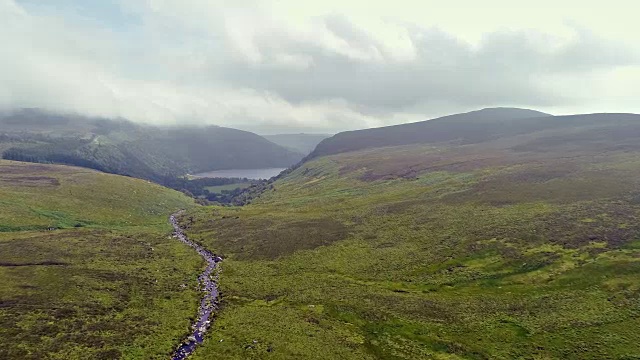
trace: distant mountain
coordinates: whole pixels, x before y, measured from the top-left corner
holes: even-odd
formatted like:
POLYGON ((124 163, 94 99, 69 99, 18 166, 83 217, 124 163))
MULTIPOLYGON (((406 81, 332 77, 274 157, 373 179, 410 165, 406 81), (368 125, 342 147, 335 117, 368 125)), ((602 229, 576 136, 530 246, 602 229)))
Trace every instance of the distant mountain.
POLYGON ((604 113, 554 116, 529 110, 499 108, 482 110, 463 114, 453 115, 428 121, 410 124, 341 133, 320 143, 308 159, 326 155, 371 148, 417 144, 467 145, 484 143, 502 146, 506 145, 516 151, 550 151, 560 149, 599 149, 603 151, 623 149, 640 149, 640 144, 635 141, 640 135, 640 114, 604 113), (528 117, 537 113, 538 117, 528 117))
POLYGON ((136 124, 128 121, 67 115, 53 114, 36 109, 26 109, 3 115, 0 119, 0 151, 5 159, 25 161, 68 164, 92 168, 107 172, 147 179, 164 184, 176 177, 189 173, 236 168, 288 167, 301 159, 302 155, 286 149, 250 132, 216 126, 200 127, 161 127, 136 124))
POLYGON ((459 143, 473 143, 489 139, 504 131, 508 131, 519 124, 527 124, 523 122, 516 123, 512 121, 530 118, 551 117, 552 115, 533 110, 513 108, 488 108, 481 110, 460 114, 451 115, 431 120, 413 123, 377 128, 344 132, 322 141, 311 154, 308 158, 370 148, 426 143, 433 143, 455 141, 459 143))
POLYGON ((293 151, 306 155, 312 152, 321 141, 331 136, 330 134, 309 134, 301 133, 299 134, 289 134, 267 135, 263 135, 263 137, 270 141, 293 151))

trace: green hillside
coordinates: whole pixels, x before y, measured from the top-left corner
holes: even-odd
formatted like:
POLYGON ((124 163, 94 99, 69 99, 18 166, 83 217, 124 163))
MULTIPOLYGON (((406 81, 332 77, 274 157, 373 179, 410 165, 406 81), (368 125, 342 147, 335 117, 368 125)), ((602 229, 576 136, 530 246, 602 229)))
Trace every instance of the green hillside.
POLYGON ((82 168, 52 165, 20 163, 0 160, 0 231, 31 230, 45 230, 49 228, 94 227, 157 225, 166 223, 167 213, 191 205, 191 201, 180 193, 146 181, 107 174, 82 168))
POLYGON ((369 149, 313 159, 279 181, 251 205, 240 208, 195 208, 183 221, 193 239, 226 256, 221 279, 223 310, 204 346, 196 351, 194 359, 494 359, 628 359, 640 356, 640 307, 640 140, 637 133, 616 134, 600 129, 587 138, 553 131, 501 137, 469 145, 410 145, 369 149))
POLYGON ((526 143, 530 146, 542 147, 546 145, 555 146, 569 143, 590 144, 596 146, 604 145, 616 147, 625 146, 629 141, 633 142, 640 134, 640 114, 610 113, 554 116, 526 109, 500 108, 491 108, 460 114, 456 114, 421 122, 386 127, 344 132, 322 141, 308 157, 310 159, 321 156, 381 147, 423 144, 443 146, 456 146, 486 143, 500 139, 507 141, 526 143), (539 139, 538 142, 529 142, 533 139, 539 139))
POLYGON ((189 248, 168 237, 171 229, 167 222, 168 215, 181 208, 193 208, 193 201, 180 193, 145 181, 73 167, 0 161, 0 283, 0 359, 166 359, 188 331, 199 300, 196 278, 202 264, 198 255, 189 248))
POLYGON ((510 108, 487 108, 470 112, 450 115, 430 120, 384 127, 358 130, 339 133, 320 142, 309 158, 379 147, 448 142, 458 144, 466 144, 483 142, 502 135, 512 135, 522 132, 529 132, 538 128, 547 126, 553 119, 552 115, 528 109, 510 108))
POLYGON ((288 167, 299 161, 303 155, 284 148, 250 132, 215 126, 202 127, 188 126, 161 127, 136 124, 123 120, 106 119, 54 114, 35 109, 25 109, 0 116, 0 152, 3 159, 44 163, 54 163, 81 166, 106 172, 146 179, 165 185, 172 185, 176 178, 189 173, 193 174, 212 170, 281 167, 288 167))

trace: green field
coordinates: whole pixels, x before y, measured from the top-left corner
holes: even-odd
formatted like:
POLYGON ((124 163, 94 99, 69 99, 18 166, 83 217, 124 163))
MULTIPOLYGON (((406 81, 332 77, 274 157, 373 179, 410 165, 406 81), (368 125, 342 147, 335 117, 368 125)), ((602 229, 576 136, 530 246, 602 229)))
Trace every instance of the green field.
POLYGON ((450 147, 408 146, 361 151, 315 159, 275 183, 274 189, 244 208, 205 207, 192 210, 183 220, 192 238, 227 257, 222 266, 221 286, 223 309, 206 343, 196 351, 194 359, 625 359, 640 358, 640 191, 640 153, 635 150, 601 150, 596 147, 564 148, 562 143, 537 151, 516 151, 502 144, 450 147))
POLYGON ((195 316, 199 295, 196 290, 198 274, 203 264, 195 252, 169 237, 168 214, 182 208, 193 208, 193 201, 180 193, 141 180, 105 174, 81 168, 0 161, 0 294, 0 359, 166 359, 189 330, 191 318, 195 316))
POLYGON ((238 189, 245 189, 251 186, 253 184, 249 183, 238 183, 236 184, 232 184, 215 186, 211 186, 205 187, 205 189, 212 193, 217 193, 219 194, 223 192, 221 191, 232 191, 238 189))

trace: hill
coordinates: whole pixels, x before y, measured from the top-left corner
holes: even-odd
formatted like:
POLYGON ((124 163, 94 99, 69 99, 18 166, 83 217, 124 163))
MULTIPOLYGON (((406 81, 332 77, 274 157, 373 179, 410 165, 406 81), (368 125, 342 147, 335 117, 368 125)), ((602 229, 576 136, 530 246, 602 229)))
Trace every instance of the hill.
POLYGON ((180 193, 146 181, 107 174, 83 168, 57 165, 34 164, 0 160, 0 198, 2 198, 0 217, 0 231, 35 230, 58 229, 80 227, 127 226, 165 224, 168 213, 187 206, 193 206, 193 202, 180 193))
POLYGON ((448 142, 455 141, 459 143, 473 143, 490 139, 504 132, 511 133, 519 131, 518 126, 526 123, 517 120, 533 118, 548 117, 552 115, 532 110, 513 108, 489 108, 467 113, 451 115, 427 121, 377 128, 344 132, 322 141, 308 158, 370 148, 426 143, 448 142))
POLYGON ((332 136, 328 134, 306 134, 302 133, 300 134, 287 134, 267 135, 263 135, 263 137, 272 142, 293 151, 306 155, 312 152, 319 143, 323 140, 332 136))
POLYGON ((235 168, 287 167, 299 161, 302 156, 275 144, 253 133, 222 127, 159 127, 136 124, 123 120, 88 118, 79 116, 52 114, 35 109, 27 109, 0 116, 0 148, 4 159, 35 162, 71 164, 113 173, 146 179, 168 185, 174 178, 190 173, 235 168))
POLYGON ((14 162, 0 160, 0 358, 5 359, 140 359, 165 358, 189 331, 191 317, 195 314, 199 296, 196 278, 202 264, 198 255, 189 248, 167 236, 170 232, 167 216, 178 209, 194 207, 193 200, 178 192, 142 180, 107 174, 83 168, 14 162))
POLYGON ((388 146, 315 157, 281 178, 251 204, 241 208, 215 207, 194 209, 182 220, 191 238, 225 256, 220 281, 223 309, 203 347, 197 349, 193 359, 297 358, 312 359, 476 359, 551 358, 578 359, 632 358, 640 354, 638 304, 640 300, 640 116, 627 114, 597 114, 521 121, 530 125, 528 131, 503 129, 501 135, 472 138, 473 132, 447 133, 449 138, 469 141, 388 146))

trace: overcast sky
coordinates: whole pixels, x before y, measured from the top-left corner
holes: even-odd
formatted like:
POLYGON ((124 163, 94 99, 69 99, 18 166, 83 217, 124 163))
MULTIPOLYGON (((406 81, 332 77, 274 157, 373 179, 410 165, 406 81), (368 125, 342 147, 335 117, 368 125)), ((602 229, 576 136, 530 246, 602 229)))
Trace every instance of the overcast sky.
POLYGON ((640 112, 640 25, 636 1, 539 0, 535 1, 469 0, 401 0, 387 1, 357 0, 233 0, 0 0, 0 109, 33 107, 165 124, 203 123, 234 127, 264 133, 297 132, 330 132, 422 120, 442 115, 492 106, 520 106, 559 114, 594 112, 640 112))

